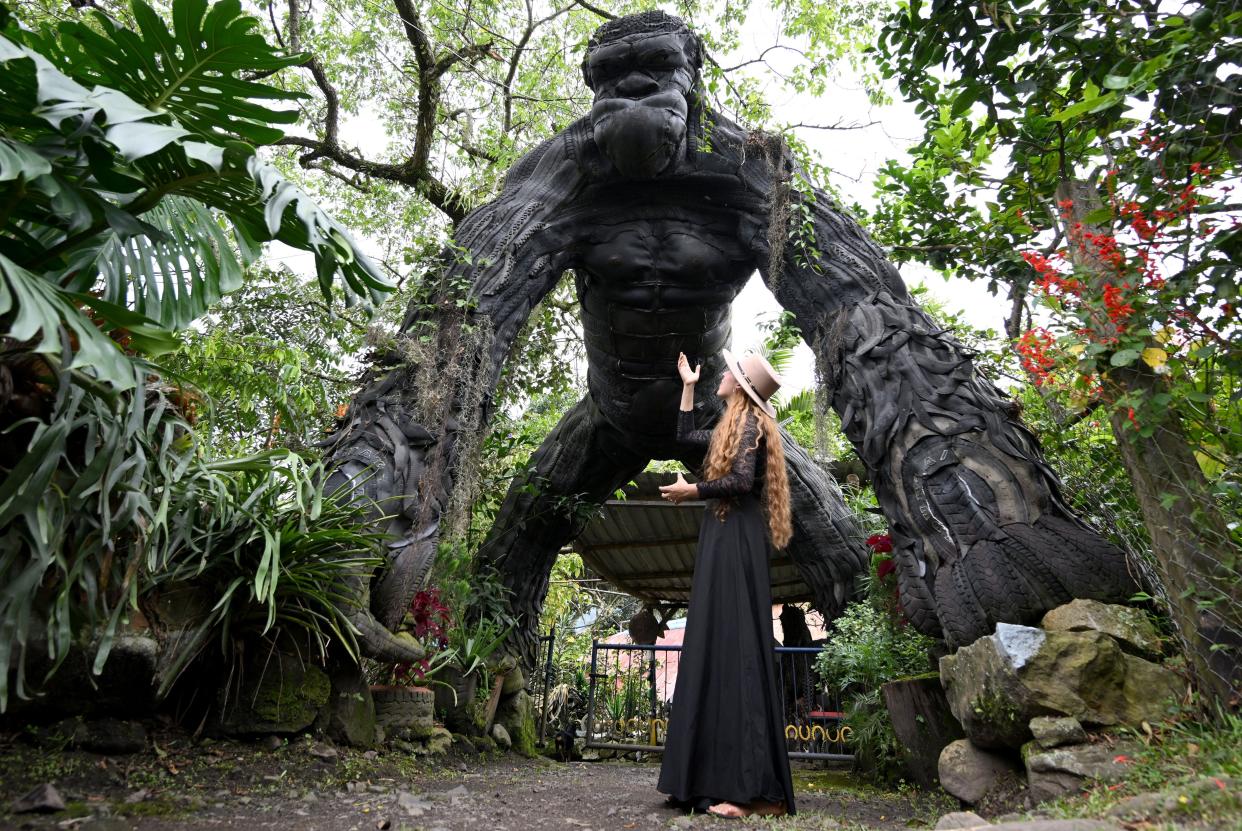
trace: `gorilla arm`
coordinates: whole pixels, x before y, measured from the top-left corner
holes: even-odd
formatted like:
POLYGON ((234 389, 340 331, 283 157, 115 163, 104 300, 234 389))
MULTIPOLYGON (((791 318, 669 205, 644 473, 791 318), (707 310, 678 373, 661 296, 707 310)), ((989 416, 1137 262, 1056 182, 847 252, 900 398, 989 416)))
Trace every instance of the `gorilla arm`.
POLYGON ((359 628, 363 653, 382 661, 410 661, 422 658, 422 649, 411 639, 392 635, 434 560, 440 520, 453 487, 458 432, 474 423, 483 428, 504 359, 534 306, 554 287, 564 269, 566 243, 551 224, 555 214, 579 186, 578 166, 570 150, 570 128, 534 149, 512 168, 497 199, 471 212, 456 229, 453 243, 445 249, 438 290, 431 302, 412 300, 402 326, 403 355, 397 364, 355 396, 340 428, 326 441, 330 473, 326 488, 349 487, 353 501, 366 506, 370 519, 392 536, 390 563, 371 595, 369 575, 360 576, 348 591, 357 601, 349 610, 352 622, 359 628), (470 396, 450 379, 465 374, 482 394, 470 396), (464 311, 459 299, 468 289, 469 299, 464 311))
MULTIPOLYGON (((1017 406, 974 370, 970 352, 918 307, 881 249, 825 194, 816 190, 812 207, 814 245, 788 239, 774 258, 766 221, 761 221, 751 243, 763 277, 781 304, 793 313, 816 358, 821 381, 849 439, 866 466, 893 538, 903 610, 917 628, 958 646, 990 633, 997 622, 1036 624, 1044 612, 1076 596, 1121 601, 1135 590, 1122 553, 1072 515, 1060 498, 1058 478, 1044 460, 1036 439, 1019 421, 1017 406)), ((782 189, 794 201, 808 201, 788 188, 788 176, 797 175, 786 150, 774 168, 761 159, 747 162, 749 186, 779 197, 782 189)))

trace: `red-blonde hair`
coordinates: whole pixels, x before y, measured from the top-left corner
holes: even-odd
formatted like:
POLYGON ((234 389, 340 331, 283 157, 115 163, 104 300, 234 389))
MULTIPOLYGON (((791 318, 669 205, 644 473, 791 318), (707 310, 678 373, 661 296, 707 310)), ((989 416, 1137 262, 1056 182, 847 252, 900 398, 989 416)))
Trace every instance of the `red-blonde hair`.
MULTIPOLYGON (((753 414, 760 428, 756 441, 756 448, 761 437, 766 444, 766 466, 763 497, 770 541, 775 549, 782 549, 787 545, 792 534, 792 524, 786 463, 778 427, 774 419, 765 412, 747 395, 739 389, 729 396, 725 411, 713 431, 704 466, 705 479, 716 479, 728 474, 738 453, 747 416, 753 414)), ((717 516, 723 520, 729 508, 729 500, 722 500, 717 508, 717 516)))

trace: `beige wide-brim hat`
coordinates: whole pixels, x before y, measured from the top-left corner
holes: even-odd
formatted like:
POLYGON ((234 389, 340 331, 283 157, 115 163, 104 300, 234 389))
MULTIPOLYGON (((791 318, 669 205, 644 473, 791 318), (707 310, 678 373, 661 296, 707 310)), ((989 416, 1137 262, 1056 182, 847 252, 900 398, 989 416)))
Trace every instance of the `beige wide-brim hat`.
POLYGON ((728 348, 722 351, 727 366, 740 387, 751 399, 755 401, 768 416, 775 418, 776 410, 768 400, 782 385, 783 380, 767 360, 755 353, 746 353, 739 361, 728 348))

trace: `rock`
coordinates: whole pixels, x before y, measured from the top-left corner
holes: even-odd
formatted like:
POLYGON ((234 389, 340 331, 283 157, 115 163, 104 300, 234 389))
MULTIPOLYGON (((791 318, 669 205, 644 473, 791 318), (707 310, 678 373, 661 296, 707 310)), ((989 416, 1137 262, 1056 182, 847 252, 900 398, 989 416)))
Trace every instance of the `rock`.
POLYGON ((501 748, 507 750, 512 747, 512 740, 507 730, 502 724, 497 723, 492 726, 491 736, 501 748))
POLYGON ((124 802, 126 804, 138 804, 147 800, 151 793, 146 789, 139 789, 139 790, 132 792, 125 797, 124 802))
POLYGON ((976 746, 988 748, 1018 748, 1032 737, 1029 721, 1038 716, 1073 716, 1085 725, 1102 726, 1156 721, 1167 713, 1168 701, 1179 697, 1183 688, 1180 679, 1169 670, 1123 652, 1110 636, 1094 631, 1052 631, 1001 623, 993 634, 940 659, 940 672, 952 712, 976 746))
POLYGON ((29 813, 52 813, 65 810, 65 801, 52 783, 44 783, 37 786, 28 793, 12 803, 11 810, 14 814, 29 813))
POLYGON ((87 720, 69 719, 60 722, 50 729, 48 739, 77 749, 104 755, 120 755, 140 752, 147 747, 147 731, 140 723, 109 718, 87 720))
POLYGON ((526 688, 526 678, 521 667, 514 667, 505 674, 502 689, 502 695, 512 695, 526 688))
POLYGON ((335 748, 322 744, 312 744, 307 751, 313 757, 324 760, 333 760, 338 758, 339 754, 335 748))
POLYGON ((1070 744, 1084 744, 1087 740, 1086 732, 1078 720, 1072 717, 1056 717, 1041 716, 1031 719, 1029 726, 1035 740, 1041 748, 1047 749, 1070 744))
POLYGON ((408 791, 399 791, 397 797, 397 805, 401 809, 410 817, 420 817, 432 808, 432 804, 423 798, 408 791))
POLYGON ((938 770, 941 786, 949 793, 970 804, 978 803, 987 792, 1008 775, 1018 771, 1018 765, 1007 757, 978 748, 965 738, 949 743, 940 754, 938 770))
POLYGON ((1031 799, 1037 803, 1081 790, 1088 779, 1111 783, 1125 777, 1129 758, 1128 754, 1137 752, 1137 745, 1128 742, 1116 744, 1076 745, 1041 751, 1031 747, 1024 753, 1031 799))
POLYGON ((452 742, 452 733, 445 728, 441 727, 436 727, 424 742, 425 752, 434 755, 441 755, 446 753, 452 742))
POLYGON ((1106 821, 1083 819, 1039 819, 1035 820, 1023 820, 982 826, 988 831, 1126 831, 1121 827, 1106 821))
POLYGON ((953 829, 967 829, 983 827, 989 827, 989 822, 973 812, 952 812, 941 817, 935 826, 935 831, 949 831, 953 829))
POLYGON ((1158 791, 1138 794, 1122 800, 1107 810, 1107 816, 1119 818, 1129 823, 1166 821, 1172 819, 1201 819, 1206 815, 1235 816, 1242 811, 1242 782, 1236 777, 1223 776, 1205 776, 1158 791))
POLYGON ((1145 612, 1139 609, 1104 603, 1095 600, 1078 599, 1047 612, 1040 624, 1041 628, 1051 631, 1095 631, 1104 633, 1115 639, 1124 651, 1141 657, 1158 659, 1162 653, 1159 635, 1145 612))
POLYGON ((533 700, 524 689, 510 696, 502 696, 494 723, 503 725, 511 740, 513 749, 525 756, 530 757, 537 755, 535 744, 535 724, 533 700))
POLYGON ((333 663, 330 669, 330 696, 320 723, 326 735, 336 743, 357 747, 370 748, 376 744, 378 735, 376 713, 370 687, 357 664, 346 658, 333 663))
MULTIPOLYGON (((328 677, 320 667, 305 663, 299 656, 276 652, 261 662, 257 660, 248 664, 240 690, 228 697, 227 704, 222 708, 221 729, 232 735, 287 734, 300 732, 314 724, 328 700, 331 689, 328 677)), ((221 690, 221 699, 225 697, 227 690, 221 690)))
MULTIPOLYGON (((43 720, 49 721, 66 716, 101 716, 125 718, 148 717, 156 708, 155 690, 159 658, 159 644, 147 634, 120 633, 116 636, 100 674, 95 676, 93 669, 98 647, 97 642, 84 646, 74 643, 45 684, 34 681, 48 675, 58 662, 48 655, 46 640, 39 636, 32 637, 27 647, 25 676, 33 694, 29 701, 11 695, 8 714, 15 719, 28 721, 43 720)), ((40 632, 39 625, 31 625, 30 632, 40 632)))
POLYGON ((468 789, 463 785, 459 785, 449 790, 443 792, 438 795, 441 799, 446 799, 454 806, 459 806, 469 795, 468 789))

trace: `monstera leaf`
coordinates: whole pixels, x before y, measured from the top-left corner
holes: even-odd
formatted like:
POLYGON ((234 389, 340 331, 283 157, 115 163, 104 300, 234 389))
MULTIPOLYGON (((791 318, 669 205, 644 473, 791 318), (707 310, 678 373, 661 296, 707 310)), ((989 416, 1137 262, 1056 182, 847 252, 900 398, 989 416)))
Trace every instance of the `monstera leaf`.
POLYGON ((130 32, 100 18, 97 32, 80 23, 62 24, 56 35, 5 30, 0 40, 0 184, 0 256, 5 257, 0 297, 0 334, 33 342, 32 349, 54 357, 73 352, 66 365, 94 369, 98 379, 123 390, 133 383, 113 340, 156 354, 168 344, 155 332, 181 330, 227 293, 238 288, 262 241, 277 240, 315 255, 320 288, 331 301, 338 274, 345 302, 380 300, 392 287, 341 228, 304 192, 256 156, 252 142, 269 142, 282 134, 273 124, 291 120, 290 112, 270 109, 259 102, 295 97, 289 93, 236 77, 238 73, 271 71, 298 61, 272 53, 234 1, 207 6, 202 0, 175 0, 171 33, 144 2, 134 3, 140 32, 130 32), (107 338, 106 331, 123 328, 125 337, 107 338), (35 291, 32 278, 48 283, 35 291))
POLYGON ((151 111, 170 114, 179 125, 197 135, 217 139, 224 136, 264 145, 282 138, 284 132, 270 125, 294 123, 299 116, 295 108, 273 109, 263 105, 263 101, 290 101, 304 96, 239 77, 243 73, 268 73, 303 62, 304 56, 277 55, 256 30, 258 21, 243 12, 239 0, 179 0, 172 5, 172 30, 143 0, 135 0, 132 7, 138 31, 121 28, 105 15, 94 13, 94 26, 78 22, 64 24, 58 29, 73 76, 81 81, 119 91, 151 111))

